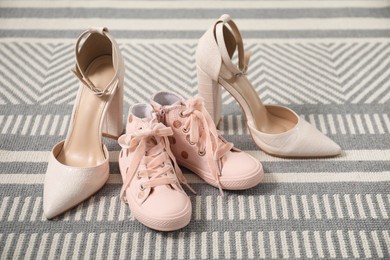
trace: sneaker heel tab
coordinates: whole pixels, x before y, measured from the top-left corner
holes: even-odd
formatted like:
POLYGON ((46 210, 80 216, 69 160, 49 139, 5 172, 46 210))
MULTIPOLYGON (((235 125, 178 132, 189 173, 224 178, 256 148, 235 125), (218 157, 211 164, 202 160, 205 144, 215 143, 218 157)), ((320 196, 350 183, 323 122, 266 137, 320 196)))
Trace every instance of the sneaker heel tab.
POLYGON ((104 35, 104 33, 109 33, 109 29, 106 27, 91 27, 87 30, 91 33, 98 33, 102 35, 104 35))
POLYGON ((155 101, 156 100, 150 99, 149 102, 150 100, 150 104, 153 110, 153 111, 158 112, 162 109, 162 105, 155 101))
POLYGON ((228 14, 223 14, 219 19, 219 21, 221 21, 225 23, 229 22, 231 19, 230 15, 228 14))

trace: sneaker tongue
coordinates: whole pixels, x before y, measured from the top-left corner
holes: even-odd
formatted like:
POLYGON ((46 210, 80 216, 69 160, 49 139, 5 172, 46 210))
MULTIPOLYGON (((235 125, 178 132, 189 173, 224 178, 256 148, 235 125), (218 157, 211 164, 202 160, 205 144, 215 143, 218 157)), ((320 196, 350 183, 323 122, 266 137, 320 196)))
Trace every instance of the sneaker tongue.
MULTIPOLYGON (((149 151, 151 149, 157 145, 158 145, 158 142, 155 137, 151 137, 153 138, 149 138, 146 144, 146 152, 148 156, 150 156, 149 151)), ((161 164, 162 165, 157 167, 160 168, 165 167, 163 166, 165 165, 161 164)), ((164 151, 160 151, 157 156, 162 153, 164 153, 164 151)), ((155 157, 154 155, 153 157, 155 157)))
POLYGON ((161 194, 161 192, 167 191, 171 190, 172 189, 171 187, 173 186, 169 185, 160 185, 153 187, 154 191, 159 192, 160 192, 159 194, 161 194))
POLYGON ((149 138, 147 142, 147 150, 148 150, 154 147, 157 143, 158 142, 154 139, 156 138, 149 138))

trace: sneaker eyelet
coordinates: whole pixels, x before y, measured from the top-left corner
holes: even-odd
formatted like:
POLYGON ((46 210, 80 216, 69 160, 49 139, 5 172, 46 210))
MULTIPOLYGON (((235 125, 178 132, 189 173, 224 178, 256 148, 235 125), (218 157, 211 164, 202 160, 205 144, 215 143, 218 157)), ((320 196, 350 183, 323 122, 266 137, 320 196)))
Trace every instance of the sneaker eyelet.
POLYGON ((184 127, 183 127, 182 131, 185 133, 188 133, 189 131, 189 129, 188 129, 184 127))
POLYGON ((140 190, 143 191, 145 190, 144 186, 141 184, 139 187, 140 190))
POLYGON ((206 150, 200 151, 199 149, 198 154, 198 155, 203 156, 206 154, 206 150))
POLYGON ((195 145, 196 143, 195 142, 191 142, 190 137, 188 134, 186 137, 187 142, 191 145, 195 145))

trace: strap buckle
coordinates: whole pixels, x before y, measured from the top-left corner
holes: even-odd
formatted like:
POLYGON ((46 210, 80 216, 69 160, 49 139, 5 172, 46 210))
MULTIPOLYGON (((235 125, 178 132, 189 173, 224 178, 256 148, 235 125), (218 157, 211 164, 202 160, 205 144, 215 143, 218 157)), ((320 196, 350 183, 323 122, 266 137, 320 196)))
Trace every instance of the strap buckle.
POLYGON ((240 71, 238 72, 233 74, 233 77, 238 78, 236 77, 246 76, 247 74, 248 65, 246 64, 245 64, 243 69, 242 70, 238 69, 240 71))
POLYGON ((237 79, 238 78, 242 76, 246 76, 247 74, 246 70, 242 71, 232 74, 234 73, 232 73, 230 78, 225 78, 223 77, 221 78, 228 82, 230 83, 234 83, 237 79))
POLYGON ((245 71, 243 72, 236 73, 232 76, 236 78, 238 77, 245 76, 247 75, 247 72, 245 71))

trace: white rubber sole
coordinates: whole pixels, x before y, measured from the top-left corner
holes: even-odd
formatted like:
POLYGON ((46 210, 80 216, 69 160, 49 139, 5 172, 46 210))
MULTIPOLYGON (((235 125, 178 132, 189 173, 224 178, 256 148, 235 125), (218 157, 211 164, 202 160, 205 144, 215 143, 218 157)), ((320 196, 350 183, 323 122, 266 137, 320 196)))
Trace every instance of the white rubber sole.
POLYGON ((170 216, 165 218, 160 218, 146 214, 140 208, 133 200, 128 200, 129 207, 135 218, 140 222, 146 226, 152 229, 160 231, 172 231, 177 230, 183 228, 188 225, 191 219, 192 211, 192 207, 190 199, 184 208, 182 211, 175 215, 170 216))
MULTIPOLYGON (((257 186, 263 180, 264 176, 263 168, 261 164, 259 164, 259 167, 255 169, 252 173, 248 175, 244 178, 230 179, 225 179, 221 178, 220 180, 222 189, 229 190, 243 190, 251 188, 257 186)), ((187 168, 196 174, 207 183, 213 186, 218 188, 218 183, 213 179, 208 177, 208 173, 189 164, 181 160, 177 160, 179 165, 187 168)))

